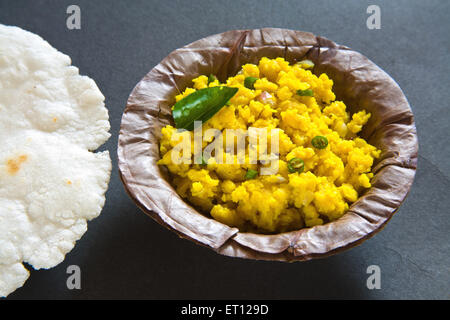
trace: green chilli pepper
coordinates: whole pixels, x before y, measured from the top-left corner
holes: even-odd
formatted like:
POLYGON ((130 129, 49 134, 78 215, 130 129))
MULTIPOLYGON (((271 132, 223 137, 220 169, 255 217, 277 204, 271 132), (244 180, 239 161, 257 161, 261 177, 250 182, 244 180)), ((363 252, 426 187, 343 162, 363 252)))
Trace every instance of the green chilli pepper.
POLYGON ((208 85, 216 80, 216 77, 212 74, 210 74, 208 78, 208 82, 207 83, 208 85))
POLYGON ((313 90, 309 89, 305 89, 307 90, 297 90, 297 95, 302 96, 314 96, 313 90))
POLYGON ((246 77, 244 80, 244 85, 246 88, 254 90, 254 83, 259 79, 255 77, 246 77))
POLYGON ((201 156, 196 159, 199 160, 195 162, 202 166, 206 166, 208 164, 204 157, 202 156, 201 156))
POLYGON ((317 136, 313 138, 311 142, 313 146, 314 147, 318 149, 324 149, 327 147, 328 143, 328 141, 326 137, 322 136, 317 136))
POLYGON ((305 165, 303 160, 299 158, 293 158, 289 160, 287 166, 290 173, 294 173, 296 172, 301 173, 304 171, 304 167, 305 165))
POLYGON ((250 169, 246 172, 244 179, 245 178, 247 180, 253 179, 257 177, 258 173, 258 171, 250 169))
POLYGON ((238 88, 222 86, 217 86, 215 87, 205 88, 196 91, 177 102, 174 106, 172 114, 175 122, 176 128, 191 131, 194 129, 194 121, 200 121, 205 122, 217 113, 237 92, 238 88))

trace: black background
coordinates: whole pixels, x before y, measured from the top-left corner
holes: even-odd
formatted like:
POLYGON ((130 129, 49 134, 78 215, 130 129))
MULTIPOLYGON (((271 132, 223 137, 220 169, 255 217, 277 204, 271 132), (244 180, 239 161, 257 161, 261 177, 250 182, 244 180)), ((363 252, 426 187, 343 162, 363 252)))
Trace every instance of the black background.
POLYGON ((450 1, 318 1, 256 0, 124 1, 12 1, 0 0, 0 23, 18 26, 41 36, 60 51, 69 55, 82 74, 92 76, 105 96, 110 115, 112 138, 100 149, 110 151, 113 162, 113 170, 105 207, 100 217, 90 222, 88 231, 62 263, 53 269, 33 271, 24 286, 10 295, 9 299, 317 299, 450 299, 449 218, 450 198, 449 91, 449 59, 450 1), (307 31, 323 36, 362 53, 389 73, 403 89, 415 114, 420 146, 419 165, 415 181, 408 198, 383 231, 358 247, 326 259, 294 263, 250 261, 221 256, 208 249, 179 238, 143 214, 126 195, 117 173, 117 140, 121 117, 128 95, 139 80, 171 51, 205 36, 230 30, 262 27, 279 27, 307 31), (82 290, 68 290, 66 286, 68 265, 78 265, 82 269, 82 290), (67 30, 66 25, 66 8, 75 3, 81 8, 81 30, 67 30), (367 7, 373 3, 381 7, 381 30, 370 30, 366 27, 367 7), (381 290, 370 290, 366 287, 367 269, 371 264, 381 267, 381 290))

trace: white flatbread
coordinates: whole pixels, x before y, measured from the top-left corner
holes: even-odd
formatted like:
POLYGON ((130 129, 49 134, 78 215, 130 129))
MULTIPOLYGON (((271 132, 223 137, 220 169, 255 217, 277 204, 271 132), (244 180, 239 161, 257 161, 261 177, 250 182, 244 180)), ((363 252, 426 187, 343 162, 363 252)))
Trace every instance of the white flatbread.
POLYGON ((109 130, 108 112, 104 105, 104 97, 93 80, 88 77, 79 75, 76 67, 72 66, 70 57, 56 50, 40 37, 16 27, 11 27, 0 25, 0 131, 14 129, 34 129, 64 136, 73 142, 86 147, 90 150, 95 150, 110 137, 109 130))
POLYGON ((108 152, 94 153, 89 151, 96 149, 110 137, 108 112, 104 105, 104 97, 93 80, 78 74, 78 69, 70 65, 70 58, 53 48, 39 36, 15 27, 0 25, 0 296, 6 296, 24 283, 29 275, 21 262, 27 262, 36 269, 53 267, 63 261, 65 256, 87 230, 87 221, 98 216, 103 207, 111 169, 111 161, 108 152))

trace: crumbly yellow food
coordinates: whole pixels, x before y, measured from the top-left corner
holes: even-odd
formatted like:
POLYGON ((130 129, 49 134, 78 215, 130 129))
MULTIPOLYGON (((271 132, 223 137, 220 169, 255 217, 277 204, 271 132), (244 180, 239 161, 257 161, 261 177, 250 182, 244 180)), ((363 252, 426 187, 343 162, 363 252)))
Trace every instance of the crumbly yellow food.
MULTIPOLYGON (((267 233, 275 233, 315 226, 338 219, 348 210, 350 204, 356 201, 363 190, 371 187, 371 169, 374 160, 382 152, 356 135, 370 118, 370 114, 363 110, 350 115, 343 101, 335 101, 335 95, 332 90, 333 82, 325 73, 317 77, 309 69, 311 65, 300 63, 291 65, 282 58, 271 59, 263 57, 258 65, 246 64, 236 76, 230 77, 223 84, 216 80, 208 84, 208 77, 203 75, 193 80, 193 86, 176 97, 177 101, 197 90, 211 86, 225 85, 239 89, 236 95, 214 116, 203 125, 203 131, 209 128, 246 130, 250 127, 279 129, 279 169, 276 175, 258 175, 255 179, 245 180, 247 170, 258 170, 263 164, 238 164, 217 164, 212 157, 206 165, 192 164, 173 164, 171 157, 172 149, 178 142, 176 129, 170 125, 163 128, 160 149, 162 157, 158 164, 166 166, 172 175, 172 183, 180 195, 202 211, 208 213, 216 220, 244 231, 267 233), (296 157, 303 160, 305 165, 302 173, 290 173, 287 166, 289 160, 296 157), (324 149, 316 149, 310 142, 316 136, 325 136, 329 145, 324 149), (243 81, 247 77, 258 77, 253 89, 246 88, 243 81), (312 90, 314 96, 298 96, 297 90, 312 90)), ((209 141, 203 141, 204 148, 209 141)))

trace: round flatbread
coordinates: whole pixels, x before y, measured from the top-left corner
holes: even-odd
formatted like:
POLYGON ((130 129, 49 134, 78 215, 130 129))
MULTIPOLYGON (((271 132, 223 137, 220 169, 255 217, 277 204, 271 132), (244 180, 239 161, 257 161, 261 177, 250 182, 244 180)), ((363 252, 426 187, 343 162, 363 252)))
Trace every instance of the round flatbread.
POLYGON ((110 137, 108 112, 104 105, 104 97, 93 80, 85 76, 80 76, 76 67, 71 66, 70 58, 56 50, 40 37, 16 27, 0 25, 0 296, 6 296, 24 283, 29 274, 21 262, 27 262, 36 269, 53 267, 63 261, 65 256, 87 230, 87 221, 99 216, 103 206, 111 170, 111 161, 108 152, 92 153, 110 137))

